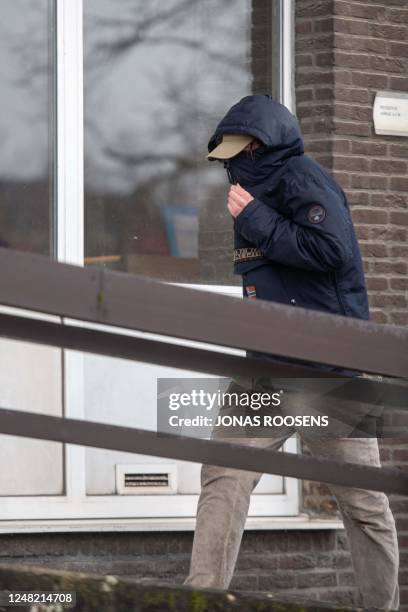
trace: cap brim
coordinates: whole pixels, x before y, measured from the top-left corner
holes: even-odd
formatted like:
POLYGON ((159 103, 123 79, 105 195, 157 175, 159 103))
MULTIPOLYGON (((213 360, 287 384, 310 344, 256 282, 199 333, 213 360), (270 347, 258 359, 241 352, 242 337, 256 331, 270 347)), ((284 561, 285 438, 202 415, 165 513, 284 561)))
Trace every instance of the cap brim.
POLYGON ((208 159, 228 159, 233 157, 238 154, 254 139, 251 135, 246 139, 242 139, 238 142, 228 141, 223 141, 209 153, 206 157, 208 159))

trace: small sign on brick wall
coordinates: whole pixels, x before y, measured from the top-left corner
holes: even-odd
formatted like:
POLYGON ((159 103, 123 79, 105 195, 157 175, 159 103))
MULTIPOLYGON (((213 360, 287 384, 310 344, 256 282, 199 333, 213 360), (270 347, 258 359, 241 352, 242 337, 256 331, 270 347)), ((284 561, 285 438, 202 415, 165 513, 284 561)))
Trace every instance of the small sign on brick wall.
POLYGON ((380 91, 376 95, 373 111, 375 134, 384 135, 403 136, 408 137, 408 93, 380 91))

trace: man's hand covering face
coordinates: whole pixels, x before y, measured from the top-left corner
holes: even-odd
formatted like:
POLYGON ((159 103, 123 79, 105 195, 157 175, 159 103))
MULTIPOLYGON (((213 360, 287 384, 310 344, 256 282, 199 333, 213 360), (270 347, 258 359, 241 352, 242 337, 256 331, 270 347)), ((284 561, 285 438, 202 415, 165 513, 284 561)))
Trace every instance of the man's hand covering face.
POLYGON ((228 196, 228 202, 227 206, 230 213, 234 218, 238 216, 243 209, 254 199, 253 196, 238 184, 236 185, 231 185, 228 196))

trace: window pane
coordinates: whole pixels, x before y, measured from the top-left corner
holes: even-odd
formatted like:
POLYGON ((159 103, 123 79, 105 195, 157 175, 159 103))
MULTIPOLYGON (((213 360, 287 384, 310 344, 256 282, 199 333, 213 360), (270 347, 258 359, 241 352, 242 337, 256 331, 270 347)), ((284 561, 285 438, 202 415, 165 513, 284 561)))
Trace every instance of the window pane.
POLYGON ((169 0, 122 0, 119 12, 116 0, 84 0, 85 64, 85 252, 87 265, 102 265, 152 277, 182 282, 238 284, 232 273, 232 220, 226 208, 228 185, 225 172, 220 164, 205 159, 209 137, 225 111, 241 97, 250 93, 271 93, 273 72, 271 67, 272 27, 271 2, 264 0, 169 0))
MULTIPOLYGON (((60 349, 43 345, 0 338, 0 407, 12 410, 18 410, 61 417, 63 413, 62 398, 62 353, 60 349)), ((62 495, 64 491, 64 444, 57 442, 0 434, 0 461, 4 468, 0 473, 0 496, 19 495, 62 495)))
POLYGON ((0 134, 0 246, 52 256, 54 251, 53 228, 54 156, 55 60, 53 51, 55 47, 54 2, 50 0, 0 0, 0 50, 1 54, 0 75, 0 134))
MULTIPOLYGON (((0 246, 54 257, 55 244, 53 227, 55 218, 54 209, 55 64, 55 19, 54 2, 50 0, 1 0, 0 5, 0 135, 0 246)), ((0 406, 3 408, 62 416, 62 351, 57 348, 0 338, 0 406)), ((0 496, 43 495, 62 495, 64 491, 64 444, 0 434, 0 461, 5 468, 0 475, 0 496)), ((29 506, 35 514, 35 503, 29 506)), ((2 305, 1 312, 10 313, 2 305)))

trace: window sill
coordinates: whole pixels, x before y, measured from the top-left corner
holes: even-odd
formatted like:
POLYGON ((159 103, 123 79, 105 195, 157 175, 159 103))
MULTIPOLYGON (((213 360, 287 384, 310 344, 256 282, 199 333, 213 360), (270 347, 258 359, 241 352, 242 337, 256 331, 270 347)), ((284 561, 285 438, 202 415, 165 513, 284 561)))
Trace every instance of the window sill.
MULTIPOLYGON (((17 533, 33 533, 104 532, 126 532, 195 531, 195 518, 156 518, 130 519, 90 519, 50 520, 30 520, 0 521, 0 534, 17 533)), ((342 521, 338 519, 327 519, 311 518, 304 514, 293 517, 249 517, 246 524, 246 530, 336 530, 344 528, 342 521)))

